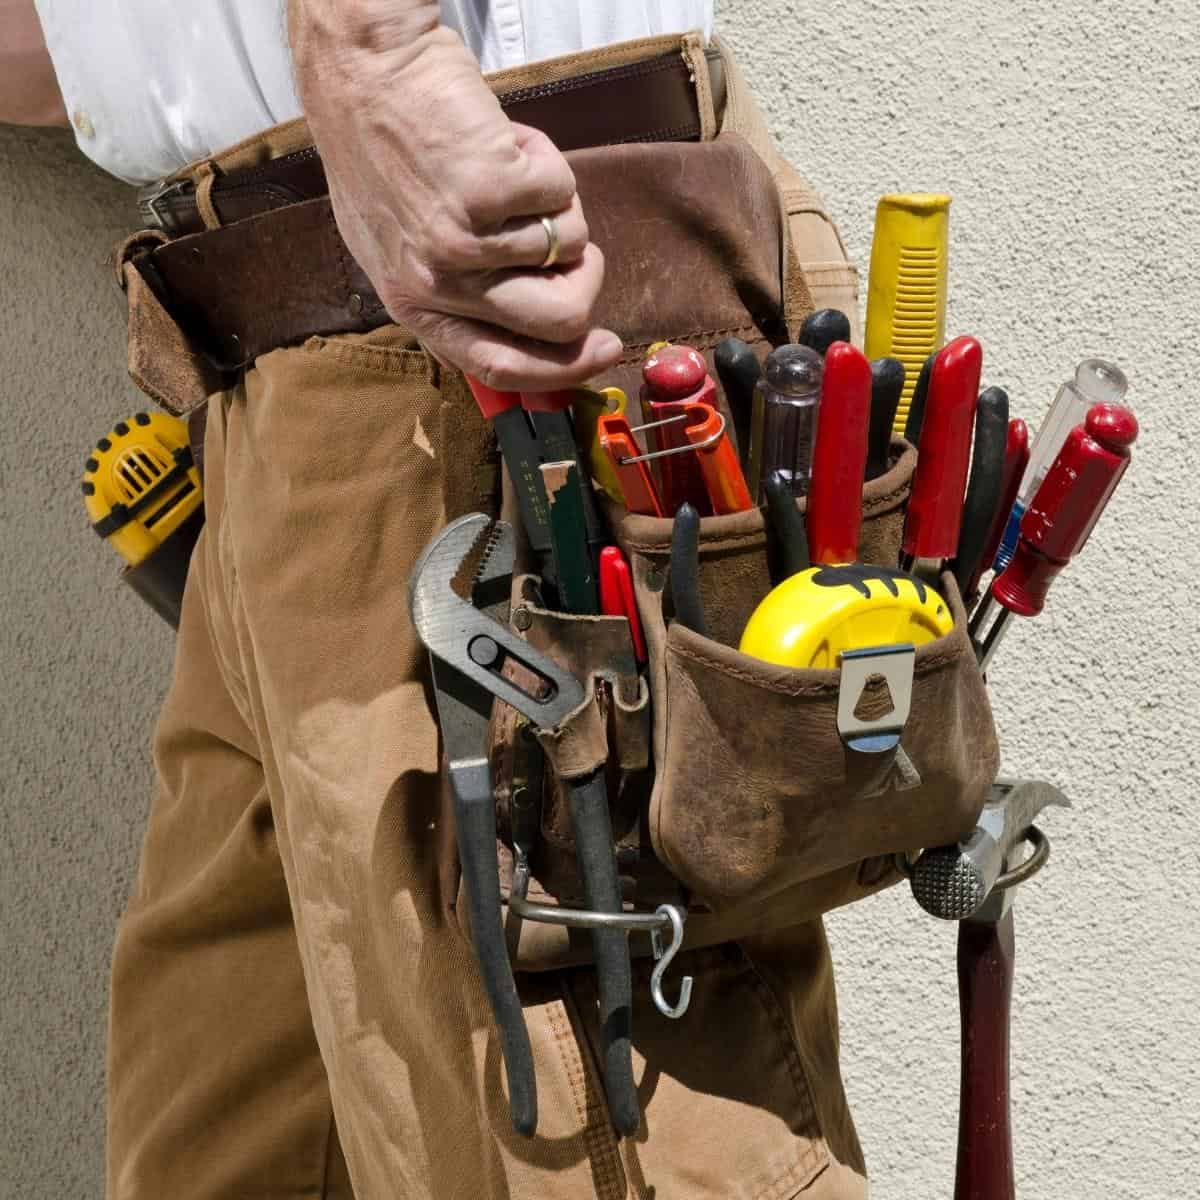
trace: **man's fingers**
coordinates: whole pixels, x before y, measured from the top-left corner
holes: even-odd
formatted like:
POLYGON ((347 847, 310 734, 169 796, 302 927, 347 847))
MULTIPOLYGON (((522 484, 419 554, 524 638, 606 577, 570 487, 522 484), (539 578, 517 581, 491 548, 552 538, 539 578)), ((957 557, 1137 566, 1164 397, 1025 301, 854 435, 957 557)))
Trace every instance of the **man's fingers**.
MULTIPOLYGON (((447 247, 437 260, 439 269, 484 271, 503 269, 538 268, 547 257, 550 247, 548 232, 540 217, 525 217, 512 218, 494 232, 455 247, 447 247)), ((568 265, 581 259, 589 241, 589 232, 578 197, 574 197, 568 209, 551 215, 558 244, 557 265, 568 265)))
POLYGON ((565 158, 545 135, 531 128, 514 124, 517 135, 517 152, 513 160, 494 172, 484 172, 477 177, 464 197, 466 212, 475 233, 484 234, 513 217, 534 217, 561 212, 569 207, 576 193, 575 176, 565 158))
POLYGON ((428 313, 408 322, 430 351, 441 361, 450 363, 494 388, 512 391, 546 391, 580 385, 616 363, 624 351, 620 339, 610 331, 594 330, 572 343, 554 345, 516 336, 486 323, 443 314, 428 313))

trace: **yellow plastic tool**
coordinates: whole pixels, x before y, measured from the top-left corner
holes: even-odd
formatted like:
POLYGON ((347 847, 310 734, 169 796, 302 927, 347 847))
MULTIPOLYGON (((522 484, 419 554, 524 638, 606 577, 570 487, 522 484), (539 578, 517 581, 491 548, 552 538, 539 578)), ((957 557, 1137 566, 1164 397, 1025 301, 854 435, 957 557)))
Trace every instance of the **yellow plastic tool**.
POLYGON ((865 340, 867 358, 893 357, 904 363, 906 380, 893 425, 894 432, 904 433, 913 392, 925 359, 944 343, 947 294, 950 196, 943 194, 890 194, 878 202, 869 276, 865 340))
POLYGON ((108 541, 127 563, 137 566, 162 544, 202 505, 201 479, 192 457, 186 422, 162 412, 140 413, 117 424, 109 435, 100 439, 86 463, 82 487, 86 509, 96 532, 108 541))
POLYGON ((950 609, 939 593, 922 581, 897 570, 858 564, 812 567, 788 578, 761 601, 742 634, 740 651, 772 664, 796 668, 837 668, 842 652, 903 643, 918 646, 945 635, 954 627, 950 609))
POLYGON ((601 416, 608 414, 625 414, 628 399, 622 389, 610 387, 597 391, 579 388, 574 391, 572 401, 576 442, 581 452, 586 455, 592 477, 599 488, 618 504, 625 504, 625 498, 612 462, 599 443, 598 422, 601 416))

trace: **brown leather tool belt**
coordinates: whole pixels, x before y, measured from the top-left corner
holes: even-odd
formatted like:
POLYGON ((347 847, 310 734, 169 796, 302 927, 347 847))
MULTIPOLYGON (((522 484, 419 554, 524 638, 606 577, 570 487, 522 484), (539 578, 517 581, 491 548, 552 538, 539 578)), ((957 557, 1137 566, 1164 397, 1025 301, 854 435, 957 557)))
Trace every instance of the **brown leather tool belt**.
MULTIPOLYGON (((222 226, 206 230, 192 180, 177 180, 144 196, 140 204, 147 224, 164 232, 169 240, 154 247, 143 241, 129 257, 161 304, 187 336, 192 346, 221 371, 235 371, 264 353, 315 335, 366 331, 386 323, 388 315, 368 279, 348 251, 335 225, 324 169, 316 149, 311 147, 249 169, 218 175, 209 196, 222 226)), ((701 120, 695 85, 687 61, 676 53, 501 94, 499 100, 510 119, 541 129, 562 151, 640 142, 693 141, 701 136, 701 120)), ((724 106, 725 80, 720 52, 707 51, 714 106, 719 115, 724 106)))

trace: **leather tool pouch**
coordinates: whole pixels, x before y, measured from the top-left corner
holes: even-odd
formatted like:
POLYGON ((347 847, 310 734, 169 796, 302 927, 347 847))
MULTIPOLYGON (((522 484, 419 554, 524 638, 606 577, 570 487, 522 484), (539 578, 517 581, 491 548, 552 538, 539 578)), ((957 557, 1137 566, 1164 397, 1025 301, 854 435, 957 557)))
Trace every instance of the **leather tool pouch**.
MULTIPOLYGON (((966 633, 966 617, 950 576, 941 581, 956 622, 953 633, 918 650, 901 754, 867 755, 847 749, 838 734, 839 672, 775 668, 734 650, 746 620, 770 588, 763 517, 759 510, 705 519, 701 525, 701 588, 711 637, 701 637, 674 623, 667 579, 672 523, 608 507, 610 529, 629 560, 651 662, 639 679, 624 618, 563 615, 543 608, 533 574, 516 578, 512 608, 513 628, 591 686, 586 703, 537 748, 521 717, 499 703, 492 724, 501 881, 506 897, 513 881, 513 816, 533 812, 538 829, 527 900, 578 907, 581 895, 562 783, 605 764, 623 894, 636 910, 652 911, 663 901, 688 907, 687 945, 711 944, 799 923, 899 880, 893 855, 954 841, 973 828, 998 767, 998 749, 987 697, 966 633)), ((631 353, 601 384, 622 386, 635 405, 644 348, 658 339, 686 342, 707 354, 725 337, 739 336, 764 354, 795 331, 814 304, 789 238, 787 212, 772 174, 743 139, 724 134, 710 143, 612 147, 569 156, 609 270, 597 320, 622 334, 631 353)), ((895 566, 916 454, 897 438, 890 471, 865 486, 860 559, 867 563, 895 566)), ((513 940, 515 966, 524 970, 548 969, 591 958, 587 932, 524 920, 513 940)), ((869 681, 859 707, 887 711, 886 686, 869 681)), ((516 514, 506 478, 504 513, 516 514)), ((633 953, 647 953, 648 939, 633 938, 633 953)))

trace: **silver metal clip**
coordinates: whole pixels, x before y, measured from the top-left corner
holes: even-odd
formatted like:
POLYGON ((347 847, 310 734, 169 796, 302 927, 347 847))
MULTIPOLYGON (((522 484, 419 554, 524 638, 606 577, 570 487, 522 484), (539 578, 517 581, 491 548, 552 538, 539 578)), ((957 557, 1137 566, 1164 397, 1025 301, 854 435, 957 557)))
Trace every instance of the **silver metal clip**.
POLYGON ((684 976, 681 981, 678 1002, 673 1005, 665 998, 662 986, 664 975, 683 944, 685 912, 676 905, 664 904, 658 907, 655 914, 669 920, 672 934, 670 943, 664 948, 660 928, 654 928, 651 933, 652 948, 656 964, 651 975, 651 992, 655 1005, 664 1016, 673 1019, 682 1018, 688 1010, 693 986, 692 976, 684 976))
POLYGON ((911 644, 896 644, 844 651, 841 655, 841 672, 837 718, 838 732, 846 746, 861 753, 880 754, 897 749, 910 711, 916 648, 911 644), (891 699, 892 709, 878 718, 865 719, 855 715, 869 679, 880 675, 886 682, 891 699))

